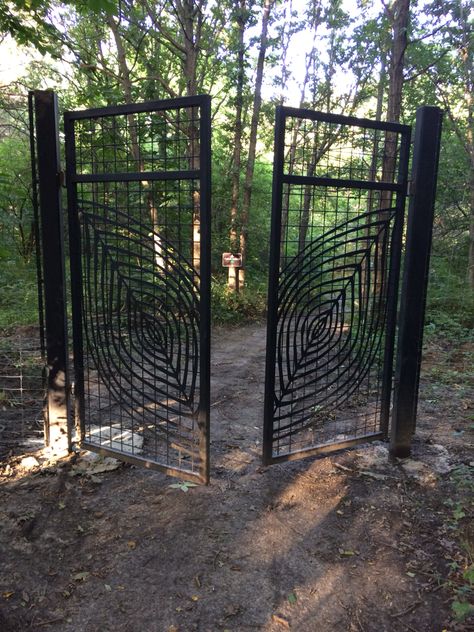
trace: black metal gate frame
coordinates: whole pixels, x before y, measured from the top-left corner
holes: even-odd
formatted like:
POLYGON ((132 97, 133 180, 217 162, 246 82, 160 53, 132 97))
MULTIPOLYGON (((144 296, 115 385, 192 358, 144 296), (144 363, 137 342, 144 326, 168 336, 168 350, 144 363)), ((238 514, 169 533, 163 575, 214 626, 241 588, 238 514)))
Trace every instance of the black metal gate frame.
POLYGON ((81 283, 73 282, 71 288, 74 362, 75 378, 75 423, 80 429, 81 447, 128 462, 160 470, 170 475, 187 479, 192 478, 208 484, 209 478, 210 373, 210 220, 211 196, 210 97, 206 95, 188 97, 68 112, 64 113, 64 125, 66 140, 66 157, 67 171, 66 180, 68 203, 71 275, 73 279, 82 280, 81 243, 81 233, 77 209, 77 183, 108 182, 116 181, 125 182, 180 180, 198 180, 200 184, 200 250, 199 351, 200 395, 198 407, 198 425, 200 434, 199 449, 199 472, 193 472, 108 448, 100 447, 84 440, 84 368, 82 316, 83 312, 81 283), (119 115, 124 115, 171 110, 181 108, 200 108, 199 142, 200 146, 200 168, 192 170, 82 174, 77 173, 74 128, 75 121, 119 115))
POLYGON ((296 459, 316 454, 339 450, 362 443, 387 438, 393 385, 393 372, 399 273, 401 258, 405 200, 407 196, 411 126, 375 121, 277 105, 274 141, 274 160, 268 291, 268 310, 263 440, 263 464, 268 464, 296 459), (392 247, 389 273, 390 277, 387 301, 386 341, 381 394, 381 425, 379 431, 341 442, 319 445, 278 455, 273 455, 273 433, 275 385, 275 367, 277 348, 280 254, 283 184, 327 186, 394 192, 396 196, 392 247), (288 174, 284 173, 286 119, 294 117, 336 124, 397 133, 401 138, 397 179, 394 183, 288 174))

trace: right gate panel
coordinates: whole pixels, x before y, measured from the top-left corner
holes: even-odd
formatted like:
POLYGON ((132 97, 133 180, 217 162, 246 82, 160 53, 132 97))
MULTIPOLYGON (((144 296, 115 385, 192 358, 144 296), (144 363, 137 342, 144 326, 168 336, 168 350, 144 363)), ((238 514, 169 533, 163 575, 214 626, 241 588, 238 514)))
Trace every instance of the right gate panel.
POLYGON ((276 116, 269 285, 263 457, 266 464, 336 449, 386 436, 390 411, 397 297, 410 139, 410 127, 283 107, 278 107, 276 116))

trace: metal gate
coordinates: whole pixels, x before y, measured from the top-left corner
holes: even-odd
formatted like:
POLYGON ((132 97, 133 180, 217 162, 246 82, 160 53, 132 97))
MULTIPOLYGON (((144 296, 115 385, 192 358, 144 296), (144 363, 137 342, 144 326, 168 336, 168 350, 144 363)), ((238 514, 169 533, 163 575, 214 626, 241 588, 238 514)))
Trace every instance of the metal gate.
POLYGON ((66 163, 71 271, 76 417, 83 447, 125 460, 207 482, 209 477, 210 300, 210 97, 202 96, 65 113, 66 163))
POLYGON ((397 297, 410 140, 410 127, 284 107, 278 107, 276 116, 269 285, 263 457, 266 464, 336 449, 387 436, 391 397, 397 297))

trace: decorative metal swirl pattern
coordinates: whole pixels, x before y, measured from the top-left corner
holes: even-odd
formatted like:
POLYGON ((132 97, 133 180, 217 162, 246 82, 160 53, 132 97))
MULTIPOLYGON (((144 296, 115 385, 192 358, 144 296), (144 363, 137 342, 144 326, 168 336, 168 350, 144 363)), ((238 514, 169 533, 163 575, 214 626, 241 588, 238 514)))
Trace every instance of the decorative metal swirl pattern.
POLYGON ((78 201, 82 224, 84 291, 84 328, 88 353, 101 381, 112 399, 144 425, 153 423, 153 430, 168 443, 172 442, 189 454, 196 451, 197 439, 195 430, 199 349, 199 280, 194 269, 181 253, 176 255, 171 243, 139 222, 132 223, 131 216, 113 208, 86 201, 78 201), (160 257, 156 250, 157 237, 160 244, 160 257))
POLYGON ((274 409, 273 441, 282 446, 309 427, 313 428, 319 419, 330 418, 331 412, 342 408, 361 386, 380 354, 384 332, 386 292, 391 228, 397 210, 391 209, 363 214, 338 225, 311 242, 280 272, 277 340, 277 358, 274 409))

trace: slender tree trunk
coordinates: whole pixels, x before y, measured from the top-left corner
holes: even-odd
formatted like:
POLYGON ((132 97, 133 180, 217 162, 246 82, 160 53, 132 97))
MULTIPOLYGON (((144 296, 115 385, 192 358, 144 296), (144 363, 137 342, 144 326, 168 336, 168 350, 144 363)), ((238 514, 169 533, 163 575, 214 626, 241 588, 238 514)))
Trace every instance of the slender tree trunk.
MULTIPOLYGON (((386 73, 386 56, 384 50, 381 55, 381 65, 379 81, 377 91, 377 97, 375 117, 375 121, 380 121, 382 117, 383 104, 385 91, 386 73)), ((377 172, 379 157, 379 151, 380 143, 378 133, 374 138, 374 145, 372 153, 369 177, 371 181, 375 181, 377 176, 377 172)), ((361 289, 362 303, 365 304, 365 300, 367 296, 367 289, 368 275, 370 272, 370 261, 368 257, 363 259, 361 271, 361 289)), ((376 204, 380 202, 379 195, 375 190, 368 191, 368 212, 372 212, 376 204)), ((365 232, 367 236, 366 247, 370 249, 370 243, 369 236, 371 230, 367 227, 365 232)))
MULTIPOLYGON (((242 122, 243 100, 243 93, 245 70, 244 60, 245 52, 244 38, 246 22, 246 0, 237 0, 236 5, 238 32, 237 73, 237 79, 235 105, 235 122, 233 148, 232 173, 232 184, 230 218, 231 225, 230 230, 230 247, 232 252, 238 248, 238 234, 237 227, 239 211, 240 187, 240 176, 242 145, 242 135, 243 127, 242 122)), ((228 267, 228 286, 230 290, 235 290, 239 291, 240 280, 238 268, 228 267)))
MULTIPOLYGON (((286 246, 285 248, 290 201, 290 188, 287 184, 283 193, 281 228, 281 232, 282 238, 280 246, 280 255, 281 265, 285 266, 286 246)), ((293 172, 296 156, 296 149, 298 133, 301 125, 301 119, 295 119, 295 123, 289 153, 287 157, 288 165, 288 173, 292 174, 293 172)), ((312 51, 308 53, 306 58, 305 75, 302 84, 300 102, 300 109, 304 104, 306 89, 310 76, 310 69, 316 49, 313 45, 312 51)))
MULTIPOLYGON (((113 35, 116 46, 117 52, 120 75, 120 81, 126 102, 131 103, 133 99, 132 94, 132 85, 130 73, 127 62, 125 48, 117 24, 112 16, 108 16, 107 21, 113 35)), ((155 261, 159 274, 163 273, 165 269, 165 262, 160 232, 158 212, 152 189, 152 185, 146 181, 142 181, 143 186, 146 191, 146 199, 152 227, 155 257, 155 261)), ((136 117, 132 114, 128 114, 127 117, 129 132, 132 157, 136 161, 139 172, 144 171, 144 166, 141 155, 137 130, 136 117)))
MULTIPOLYGON (((184 50, 184 63, 183 68, 186 84, 186 90, 187 96, 195 96, 197 92, 197 61, 203 21, 202 7, 203 0, 176 0, 175 7, 177 17, 182 30, 184 50)), ((200 235, 200 193, 197 189, 193 192, 192 245, 192 259, 194 268, 199 274, 200 266, 201 240, 200 235)), ((189 167, 196 170, 200 168, 199 132, 197 124, 198 108, 190 108, 191 119, 188 127, 189 149, 189 167)))
POLYGON ((468 281, 470 286, 473 291, 474 289, 474 163, 471 167, 470 188, 470 214, 469 237, 468 281))
MULTIPOLYGON (((396 123, 400 122, 405 54, 408 42, 407 34, 409 18, 410 0, 394 0, 391 6, 386 8, 390 20, 393 35, 389 69, 389 89, 387 107, 387 121, 396 123)), ((395 176, 394 171, 396 163, 396 154, 397 150, 395 133, 387 133, 385 143, 382 176, 383 181, 393 181, 395 176)), ((390 208, 393 195, 389 192, 383 196, 382 208, 390 208)))
MULTIPOLYGON (((385 92, 386 72, 386 59, 385 52, 382 52, 381 59, 381 63, 380 76, 377 91, 377 97, 375 117, 375 121, 381 121, 382 115, 384 96, 385 92)), ((377 168, 379 148, 379 138, 377 134, 375 137, 371 161, 369 178, 373 181, 375 180, 377 173, 377 168)), ((375 199, 374 191, 370 190, 368 196, 368 208, 369 212, 373 210, 375 199)))
POLYGON ((467 107, 467 130, 466 147, 469 158, 470 170, 469 186, 470 190, 469 201, 469 239, 468 272, 467 276, 470 288, 474 291, 474 93, 474 52, 472 44, 472 39, 469 38, 469 28, 467 22, 467 10, 462 14, 466 20, 463 24, 465 46, 462 53, 465 76, 465 99, 467 107))
MULTIPOLYGON (((392 34, 392 41, 389 70, 389 89, 387 107, 387 121, 395 123, 400 122, 405 54, 408 43, 407 33, 408 29, 410 6, 410 0, 394 0, 391 6, 385 6, 391 24, 392 34)), ((398 149, 397 134, 388 131, 385 136, 384 153, 382 167, 382 181, 395 183, 397 176, 395 172, 397 161, 397 153, 398 149)), ((385 247, 379 250, 377 266, 378 274, 375 280, 375 290, 377 294, 383 297, 387 289, 388 276, 386 275, 388 254, 385 247)), ((383 222, 388 220, 388 214, 386 210, 391 208, 393 204, 393 192, 386 191, 381 193, 380 218, 383 222)), ((388 244, 386 237, 382 232, 379 239, 380 244, 388 244)))
POLYGON ((257 63, 253 108, 250 130, 248 159, 247 163, 243 193, 241 224, 240 244, 242 256, 243 266, 240 271, 241 282, 242 286, 244 285, 248 243, 248 225, 255 163, 257 136, 258 124, 262 101, 261 92, 265 59, 268 43, 268 25, 270 16, 270 12, 275 0, 264 0, 259 53, 257 63))

